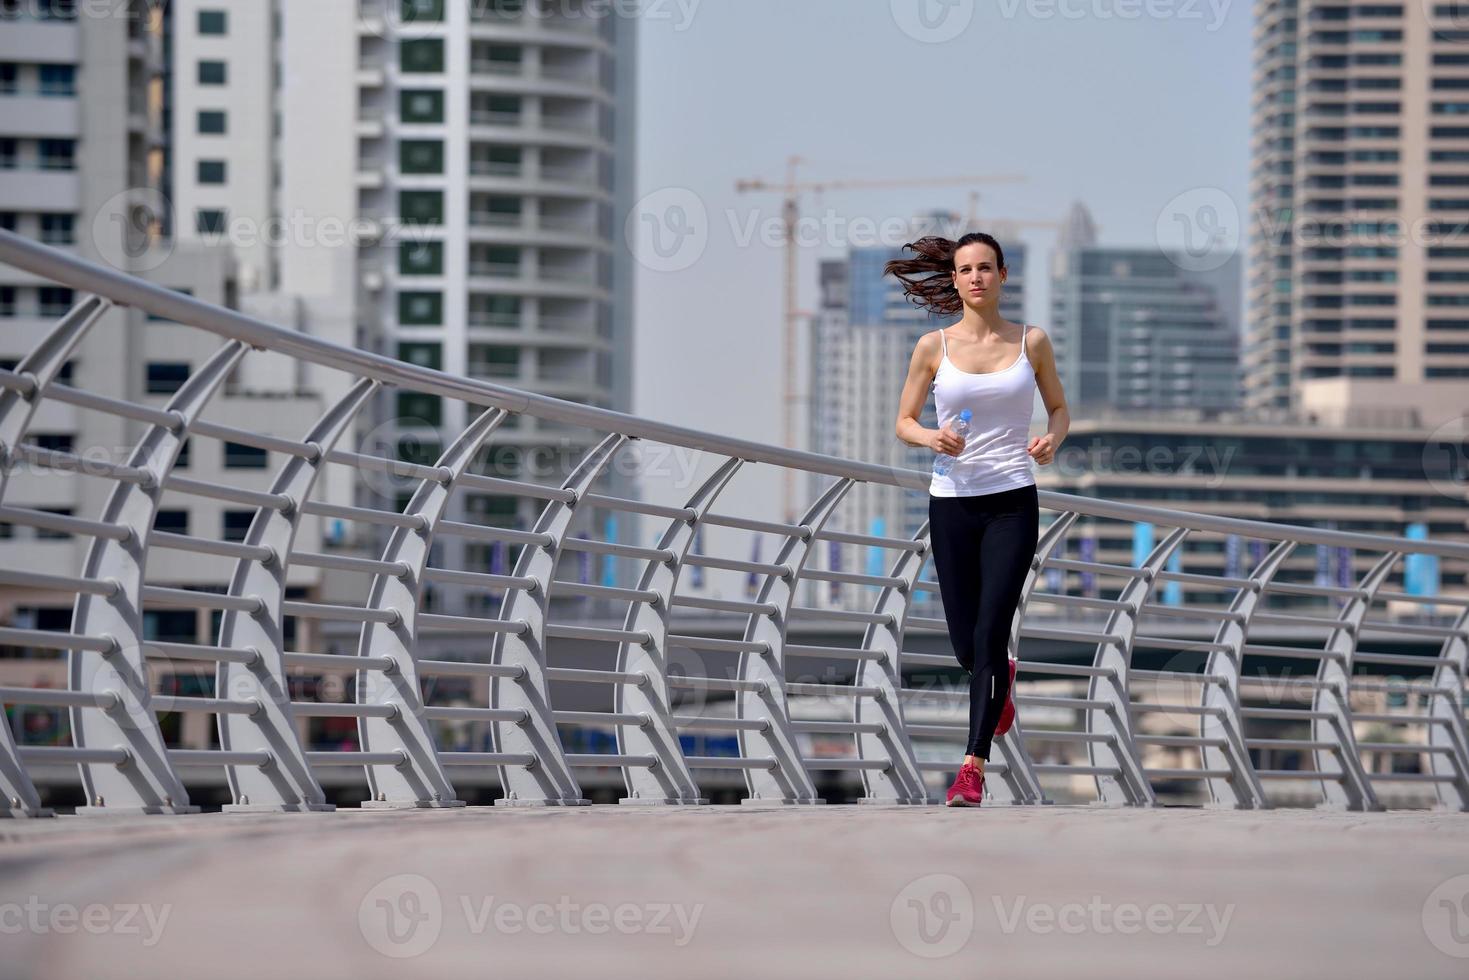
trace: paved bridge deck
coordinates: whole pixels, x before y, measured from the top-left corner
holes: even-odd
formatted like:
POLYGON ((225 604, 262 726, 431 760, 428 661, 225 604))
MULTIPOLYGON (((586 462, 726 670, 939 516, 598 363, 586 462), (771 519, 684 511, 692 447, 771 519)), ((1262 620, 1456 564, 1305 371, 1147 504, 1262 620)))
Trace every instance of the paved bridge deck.
POLYGON ((1054 978, 1071 969, 1099 977, 1238 976, 1273 970, 1295 978, 1360 976, 1463 977, 1469 969, 1469 817, 1454 813, 1386 812, 1138 810, 1056 806, 962 810, 833 806, 787 810, 712 807, 666 810, 602 806, 579 810, 342 811, 315 815, 64 818, 0 822, 0 974, 4 977, 402 977, 419 976, 837 977, 972 976, 1004 964, 1005 976, 1054 978))

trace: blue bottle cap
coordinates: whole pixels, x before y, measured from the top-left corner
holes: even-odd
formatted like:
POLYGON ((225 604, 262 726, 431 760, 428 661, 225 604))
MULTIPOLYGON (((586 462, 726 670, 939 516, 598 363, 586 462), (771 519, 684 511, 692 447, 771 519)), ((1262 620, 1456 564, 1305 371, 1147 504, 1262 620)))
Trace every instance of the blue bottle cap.
POLYGON ((960 414, 960 419, 966 422, 970 421, 972 418, 972 412, 968 409, 963 409, 960 414))

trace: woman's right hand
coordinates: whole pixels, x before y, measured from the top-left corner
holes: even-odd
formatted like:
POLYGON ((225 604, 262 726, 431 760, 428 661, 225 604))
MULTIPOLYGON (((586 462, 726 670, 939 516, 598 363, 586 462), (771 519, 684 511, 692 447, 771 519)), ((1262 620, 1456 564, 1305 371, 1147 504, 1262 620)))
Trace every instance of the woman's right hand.
POLYGON ((935 452, 957 457, 963 449, 965 442, 964 438, 946 427, 935 430, 929 430, 928 446, 935 452))

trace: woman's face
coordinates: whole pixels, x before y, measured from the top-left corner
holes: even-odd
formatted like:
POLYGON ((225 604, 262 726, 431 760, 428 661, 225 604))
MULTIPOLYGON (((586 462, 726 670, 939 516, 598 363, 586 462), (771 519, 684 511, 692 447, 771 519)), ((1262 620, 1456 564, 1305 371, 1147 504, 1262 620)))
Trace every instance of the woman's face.
POLYGON ((954 285, 966 306, 979 307, 997 302, 1001 286, 1007 276, 998 266, 997 258, 992 247, 984 243, 976 242, 964 246, 955 253, 954 285))

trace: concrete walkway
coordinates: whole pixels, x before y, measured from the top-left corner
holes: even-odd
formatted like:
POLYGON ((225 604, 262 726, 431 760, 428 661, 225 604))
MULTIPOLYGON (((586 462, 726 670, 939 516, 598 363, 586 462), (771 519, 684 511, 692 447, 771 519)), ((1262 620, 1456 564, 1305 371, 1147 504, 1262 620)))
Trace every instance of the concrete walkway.
POLYGON ((1469 815, 1448 813, 1252 812, 1029 807, 964 810, 837 806, 773 811, 731 807, 660 810, 609 806, 578 810, 345 811, 321 815, 64 818, 0 822, 0 977, 310 977, 834 977, 997 976, 1054 980, 1068 970, 1091 977, 1444 977, 1469 976, 1469 815))

